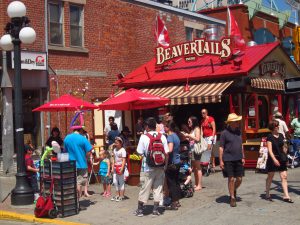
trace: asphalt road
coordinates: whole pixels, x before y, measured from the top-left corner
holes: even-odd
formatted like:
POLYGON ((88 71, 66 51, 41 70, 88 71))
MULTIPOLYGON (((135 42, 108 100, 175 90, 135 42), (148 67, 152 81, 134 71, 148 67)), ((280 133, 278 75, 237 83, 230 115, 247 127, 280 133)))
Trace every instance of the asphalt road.
MULTIPOLYGON (((127 199, 121 202, 113 202, 109 199, 105 199, 100 195, 102 188, 99 184, 91 185, 88 190, 94 195, 89 198, 85 198, 81 200, 82 204, 87 207, 87 210, 81 212, 77 215, 60 219, 67 221, 71 221, 79 223, 100 224, 132 224, 136 223, 146 225, 170 224, 181 225, 197 224, 214 225, 268 225, 266 224, 278 225, 287 224, 292 225, 296 225, 300 224, 300 215, 299 211, 300 207, 300 168, 296 168, 288 171, 289 188, 291 197, 296 202, 293 204, 283 202, 279 174, 275 175, 271 193, 274 200, 273 202, 269 202, 263 199, 266 174, 255 173, 254 171, 247 171, 241 187, 238 191, 239 200, 236 208, 231 208, 228 203, 227 180, 223 178, 220 172, 211 175, 203 178, 204 189, 195 193, 193 198, 182 199, 181 203, 182 207, 177 211, 167 211, 161 216, 154 218, 151 215, 151 200, 145 210, 147 215, 143 217, 136 217, 132 214, 136 207, 137 203, 138 187, 127 187, 126 193, 127 199)), ((25 223, 6 223, 6 221, 0 221, 0 224, 27 224, 25 223)))

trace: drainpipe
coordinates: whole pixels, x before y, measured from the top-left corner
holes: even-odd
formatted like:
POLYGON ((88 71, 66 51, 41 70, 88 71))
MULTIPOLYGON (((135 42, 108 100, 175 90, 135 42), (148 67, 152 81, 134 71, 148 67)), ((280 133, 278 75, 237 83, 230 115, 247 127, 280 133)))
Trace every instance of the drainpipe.
POLYGON ((13 163, 14 147, 14 143, 13 120, 13 115, 12 92, 12 85, 7 69, 7 61, 6 52, 2 50, 2 73, 3 71, 1 83, 2 95, 2 109, 3 107, 2 116, 2 144, 3 166, 3 175, 11 174, 16 171, 13 171, 13 163))

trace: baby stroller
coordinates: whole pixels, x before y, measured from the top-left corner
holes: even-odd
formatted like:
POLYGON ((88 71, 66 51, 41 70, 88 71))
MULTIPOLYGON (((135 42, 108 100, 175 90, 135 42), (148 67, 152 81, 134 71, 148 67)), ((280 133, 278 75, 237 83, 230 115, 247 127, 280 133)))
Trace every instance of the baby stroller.
POLYGON ((179 173, 179 180, 181 191, 182 197, 188 198, 193 196, 194 190, 193 184, 191 180, 186 184, 185 183, 185 182, 190 175, 191 177, 191 171, 189 171, 190 165, 190 159, 191 159, 190 155, 189 146, 187 145, 181 145, 180 148, 180 157, 181 163, 179 173))
POLYGON ((212 152, 212 150, 207 150, 203 152, 201 156, 200 164, 202 168, 202 172, 205 177, 206 175, 206 177, 210 175, 211 171, 211 165, 210 161, 212 152))
POLYGON ((294 168, 299 166, 300 160, 300 139, 294 139, 290 140, 290 146, 288 155, 287 155, 289 163, 288 161, 290 168, 294 168))

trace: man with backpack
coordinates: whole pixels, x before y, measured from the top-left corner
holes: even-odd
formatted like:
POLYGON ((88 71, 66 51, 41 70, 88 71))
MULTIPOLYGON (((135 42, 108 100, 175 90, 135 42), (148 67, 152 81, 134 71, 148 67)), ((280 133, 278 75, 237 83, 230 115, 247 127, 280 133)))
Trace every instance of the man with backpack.
POLYGON ((167 165, 169 149, 166 137, 156 131, 156 120, 150 116, 145 122, 145 128, 147 132, 146 134, 141 136, 137 148, 137 152, 144 157, 146 157, 145 168, 144 166, 145 179, 144 183, 141 188, 138 199, 138 209, 133 213, 137 216, 142 217, 143 215, 143 207, 149 198, 151 190, 153 190, 154 199, 153 216, 159 216, 160 214, 158 210, 159 204, 163 197, 163 186, 165 174, 165 165, 167 165))

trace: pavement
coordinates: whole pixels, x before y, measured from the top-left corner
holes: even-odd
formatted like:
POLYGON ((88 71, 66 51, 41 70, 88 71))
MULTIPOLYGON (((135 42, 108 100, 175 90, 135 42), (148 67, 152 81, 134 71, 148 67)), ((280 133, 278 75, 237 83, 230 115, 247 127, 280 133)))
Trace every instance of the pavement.
MULTIPOLYGON (((295 203, 291 204, 282 201, 282 192, 279 174, 276 174, 272 185, 271 195, 275 201, 271 202, 264 200, 264 189, 266 174, 256 173, 252 170, 247 170, 240 189, 238 191, 239 200, 236 208, 229 207, 228 201, 227 180, 223 178, 221 173, 217 172, 207 177, 203 177, 203 182, 204 188, 200 191, 196 192, 192 198, 186 198, 181 200, 182 207, 177 211, 165 211, 163 215, 155 218, 151 217, 152 205, 152 200, 145 206, 145 216, 140 218, 132 215, 137 206, 137 198, 140 187, 126 186, 126 193, 127 199, 121 202, 114 202, 101 196, 102 188, 100 184, 90 184, 89 191, 92 197, 81 199, 80 204, 88 208, 77 215, 64 218, 60 218, 52 220, 48 219, 36 219, 33 215, 33 206, 15 207, 10 205, 10 197, 0 205, 0 224, 14 224, 14 221, 19 220, 18 224, 41 224, 45 223, 52 224, 72 224, 76 225, 83 224, 128 224, 141 223, 145 225, 173 224, 177 225, 198 224, 219 225, 260 225, 264 224, 280 225, 288 223, 290 225, 298 225, 300 220, 299 207, 300 209, 300 168, 295 168, 288 171, 289 192, 295 203)), ((7 187, 12 180, 14 185, 14 178, 0 178, 2 184, 4 179, 7 187)))

